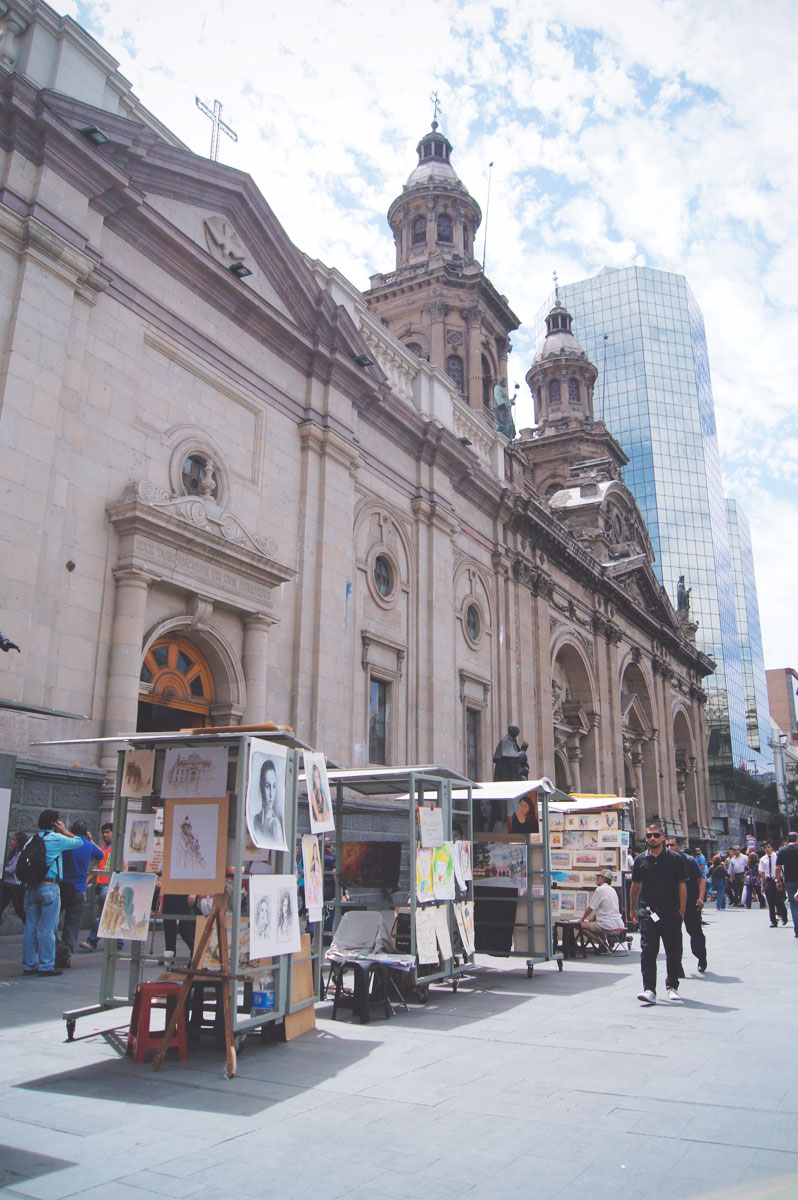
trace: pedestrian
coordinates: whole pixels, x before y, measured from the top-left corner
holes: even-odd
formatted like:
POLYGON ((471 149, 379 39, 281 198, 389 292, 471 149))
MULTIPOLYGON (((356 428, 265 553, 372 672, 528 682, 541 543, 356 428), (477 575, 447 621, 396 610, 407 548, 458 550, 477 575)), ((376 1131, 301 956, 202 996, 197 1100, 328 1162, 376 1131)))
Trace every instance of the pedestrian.
POLYGON ((99 942, 98 931, 106 896, 107 896, 110 879, 108 865, 112 849, 113 827, 111 823, 106 823, 101 826, 102 850, 102 857, 97 868, 96 885, 96 917, 92 931, 84 942, 80 942, 80 949, 86 952, 96 950, 99 942))
POLYGON ((748 856, 744 880, 744 900, 746 909, 750 910, 753 898, 757 897, 760 908, 766 908, 766 902, 762 892, 762 888, 759 873, 759 860, 756 852, 751 852, 748 856))
POLYGON ((79 820, 73 823, 71 830, 73 835, 80 838, 81 844, 78 849, 63 852, 63 877, 60 885, 63 920, 61 939, 57 951, 58 966, 71 967, 71 956, 75 950, 79 935, 81 917, 86 897, 88 868, 94 860, 101 861, 105 851, 94 843, 85 821, 79 820))
POLYGON ((778 888, 776 880, 776 855, 771 842, 765 842, 764 847, 764 853, 759 862, 759 872, 769 911, 770 921, 770 927, 778 929, 779 918, 784 926, 788 924, 787 911, 783 891, 778 888))
POLYGON ((28 840, 28 834, 20 830, 12 836, 10 845, 3 871, 2 882, 0 890, 0 921, 7 906, 11 903, 18 918, 24 922, 25 918, 24 899, 24 886, 18 879, 16 873, 16 867, 22 849, 28 840))
POLYGON ((742 855, 738 846, 734 846, 728 863, 729 881, 729 891, 730 901, 733 906, 742 907, 742 894, 747 863, 747 859, 742 855))
POLYGON ((704 974, 707 969, 707 950, 702 918, 705 899, 706 883, 697 862, 676 837, 670 835, 666 840, 666 849, 679 854, 684 860, 687 873, 687 892, 683 923, 690 940, 691 951, 697 960, 699 974, 704 974))
POLYGON ((798 885, 798 832, 789 832, 787 836, 787 844, 780 849, 776 857, 776 870, 777 886, 784 892, 791 911, 794 929, 794 936, 798 939, 798 901, 795 896, 798 885))
POLYGON ((682 969, 681 955, 682 949, 681 926, 685 910, 687 891, 687 869, 682 856, 665 849, 663 829, 658 822, 650 822, 646 831, 647 850, 635 858, 632 876, 630 923, 639 925, 641 944, 641 965, 643 988, 637 998, 647 1005, 656 1004, 657 957, 661 940, 666 953, 666 988, 668 999, 676 1002, 679 998, 678 990, 682 969))
POLYGON ((25 890, 25 925, 23 939, 23 975, 30 976, 50 977, 64 973, 55 966, 56 932, 60 911, 60 898, 59 883, 62 876, 62 855, 65 850, 74 849, 82 845, 80 837, 71 837, 57 810, 43 810, 38 819, 39 833, 34 835, 44 840, 45 862, 45 874, 40 883, 28 883, 25 890))
POLYGON ((703 877, 707 877, 707 860, 700 847, 696 847, 694 851, 694 857, 703 877))
POLYGON ((714 889, 716 901, 716 911, 723 911, 726 907, 726 892, 729 876, 729 872, 726 864, 720 854, 715 854, 713 858, 710 870, 710 879, 714 889))

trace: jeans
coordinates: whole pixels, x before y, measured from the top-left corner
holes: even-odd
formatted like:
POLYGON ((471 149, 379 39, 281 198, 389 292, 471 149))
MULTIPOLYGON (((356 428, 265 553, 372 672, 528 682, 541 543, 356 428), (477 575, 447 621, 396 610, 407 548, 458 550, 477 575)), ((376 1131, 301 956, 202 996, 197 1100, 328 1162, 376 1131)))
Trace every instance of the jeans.
POLYGON ((716 880, 715 883, 716 905, 717 910, 722 910, 726 908, 726 902, 725 898, 726 884, 726 880, 716 880))
POLYGON ((23 940, 23 970, 53 971, 55 964, 55 955, 56 943, 55 934, 60 912, 60 894, 58 883, 53 880, 47 880, 37 885, 26 887, 25 904, 26 917, 23 940))
POLYGON ((794 927, 795 934, 798 936, 798 902, 794 898, 796 891, 798 891, 798 881, 784 881, 784 891, 789 905, 794 927))
POLYGON ((786 924, 787 912, 783 892, 779 890, 774 879, 766 877, 764 883, 766 897, 768 905, 771 925, 776 925, 779 918, 783 919, 786 924))
POLYGON ((98 944, 98 938, 97 934, 102 914, 102 912, 109 885, 98 885, 96 888, 96 910, 97 914, 93 928, 87 939, 90 945, 96 948, 98 944))

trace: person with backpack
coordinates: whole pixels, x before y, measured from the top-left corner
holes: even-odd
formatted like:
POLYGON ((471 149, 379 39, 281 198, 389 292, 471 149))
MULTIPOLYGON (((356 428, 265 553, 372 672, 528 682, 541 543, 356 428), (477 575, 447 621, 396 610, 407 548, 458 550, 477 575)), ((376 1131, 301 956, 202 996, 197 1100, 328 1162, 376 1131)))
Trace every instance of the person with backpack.
POLYGON ((60 912, 60 897, 59 882, 62 877, 62 854, 67 850, 75 850, 83 845, 82 838, 70 836, 56 809, 41 812, 38 821, 39 832, 29 839, 23 848, 17 864, 17 876, 25 885, 25 925, 23 939, 23 975, 50 977, 64 973, 55 964, 56 940, 55 934, 60 912))

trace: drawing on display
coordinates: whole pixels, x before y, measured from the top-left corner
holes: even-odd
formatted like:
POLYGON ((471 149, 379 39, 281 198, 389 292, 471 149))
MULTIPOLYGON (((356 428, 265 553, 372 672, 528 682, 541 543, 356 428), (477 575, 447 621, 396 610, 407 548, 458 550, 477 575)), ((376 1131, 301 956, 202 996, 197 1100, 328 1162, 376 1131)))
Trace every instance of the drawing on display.
POLYGON ((161 793, 161 798, 213 798, 225 793, 227 782, 228 751, 226 746, 201 747, 201 749, 170 748, 165 753, 161 793))
POLYGON ((252 919, 250 927, 250 955, 254 959, 299 952, 300 947, 300 932, 298 914, 296 877, 292 875, 258 875, 250 876, 249 896, 252 919))
POLYGON ((154 750, 130 749, 125 752, 120 795, 129 798, 140 798, 148 796, 152 793, 155 754, 154 750))
POLYGON ((308 909, 315 909, 323 906, 323 872, 318 838, 312 835, 304 835, 302 839, 302 854, 305 900, 305 904, 308 909))
POLYGON ((313 753, 303 750, 303 762, 308 794, 311 832, 315 834, 334 831, 334 821, 330 789, 327 773, 325 757, 323 753, 313 753))
POLYGON ((249 775, 246 814, 248 831, 253 844, 260 849, 286 850, 284 817, 286 774, 286 748, 278 744, 253 738, 250 743, 249 775))
POLYGON ((99 938, 117 938, 144 942, 147 938, 156 878, 154 874, 120 872, 112 875, 102 912, 98 933, 99 938))
POLYGON ((185 894, 195 891, 208 894, 223 890, 227 839, 227 797, 213 799, 181 800, 167 800, 165 810, 162 891, 166 894, 185 894))
POLYGON ((139 862, 148 862, 152 856, 154 839, 155 814, 128 813, 126 820, 123 860, 128 863, 139 862))

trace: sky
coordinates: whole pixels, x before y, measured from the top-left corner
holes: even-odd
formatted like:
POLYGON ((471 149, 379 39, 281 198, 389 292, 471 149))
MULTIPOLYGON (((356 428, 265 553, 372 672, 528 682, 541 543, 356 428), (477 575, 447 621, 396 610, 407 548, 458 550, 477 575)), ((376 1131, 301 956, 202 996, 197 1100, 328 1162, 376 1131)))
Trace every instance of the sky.
MULTIPOLYGON (((508 7, 451 0, 313 0, 261 10, 243 0, 169 0, 154 13, 151 0, 63 0, 59 8, 79 21, 117 58, 136 95, 197 154, 209 153, 211 126, 195 106, 195 95, 211 106, 216 98, 239 141, 222 138, 220 160, 250 173, 294 243, 366 289, 370 274, 393 269, 394 249, 385 214, 416 162, 415 146, 432 119, 431 92, 440 95, 440 127, 453 144, 452 165, 485 212, 489 162, 492 170, 485 269, 523 323, 514 336, 509 381, 522 383, 515 424, 532 425, 532 403, 523 380, 534 353, 533 316, 551 291, 553 270, 565 284, 613 266, 643 265, 686 274, 705 317, 726 492, 740 502, 751 524, 766 667, 798 666, 798 624, 794 617, 798 562, 789 531, 798 528, 798 238, 798 159, 797 114, 798 8, 794 0, 690 0, 560 0, 557 5, 523 2, 508 7)), ((484 223, 475 243, 482 254, 484 223)))

